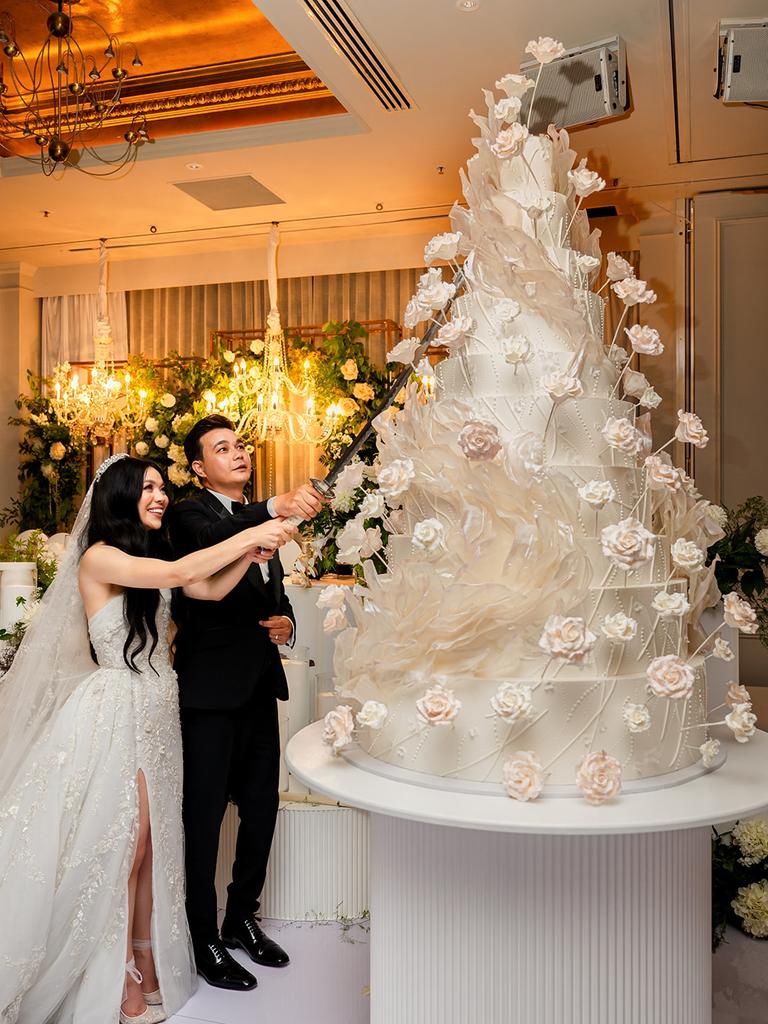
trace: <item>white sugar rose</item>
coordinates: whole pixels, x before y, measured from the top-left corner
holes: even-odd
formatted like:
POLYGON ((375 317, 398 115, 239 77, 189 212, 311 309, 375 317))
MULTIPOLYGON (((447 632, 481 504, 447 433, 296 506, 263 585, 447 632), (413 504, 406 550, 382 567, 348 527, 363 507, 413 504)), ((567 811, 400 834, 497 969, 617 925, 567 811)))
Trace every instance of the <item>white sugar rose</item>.
POLYGON ((661 355, 664 350, 664 346, 660 339, 659 333, 654 327, 635 325, 630 328, 625 328, 625 333, 629 339, 633 350, 641 355, 654 356, 661 355))
POLYGON ((678 425, 675 432, 675 437, 678 441, 691 444, 698 448, 705 448, 709 439, 708 434, 699 417, 695 414, 682 410, 678 410, 678 425))
POLYGON ((603 553, 619 568, 630 571, 647 564, 654 556, 656 540, 656 535, 647 530, 640 521, 633 517, 628 517, 617 524, 606 527, 601 531, 601 545, 603 553))
POLYGON ((152 417, 148 417, 145 422, 145 428, 147 432, 154 433, 158 430, 159 426, 158 420, 152 417))
POLYGON ((368 558, 381 549, 383 545, 383 539, 380 527, 376 526, 365 529, 364 534, 364 539, 360 549, 360 559, 368 558))
POLYGON ((738 823, 732 830, 732 838, 742 854, 738 860, 747 867, 760 863, 768 857, 768 821, 758 819, 738 823))
POLYGON ((470 333, 474 328, 474 322, 470 317, 458 316, 454 316, 451 320, 445 323, 438 332, 436 338, 437 343, 447 346, 452 352, 456 352, 465 344, 470 333))
POLYGON ((641 431, 637 430, 631 422, 625 417, 618 418, 609 417, 601 432, 608 445, 630 455, 636 455, 641 452, 644 444, 644 439, 641 431))
POLYGON ((340 367, 340 371, 345 380, 350 381, 357 379, 359 371, 356 361, 349 357, 340 367))
POLYGON ((768 556, 768 529, 763 528, 755 535, 754 542, 755 546, 759 553, 765 556, 768 556))
POLYGON ((353 386, 353 396, 358 400, 367 402, 373 399, 375 394, 373 388, 367 383, 359 383, 353 386))
POLYGON ((361 550, 366 542, 365 530, 361 521, 357 518, 348 522, 336 536, 337 552, 337 560, 343 564, 358 564, 361 558, 361 550))
POLYGON ((149 452, 149 446, 145 441, 140 441, 135 444, 135 448, 136 454, 140 457, 146 457, 149 452))
POLYGON ((674 543, 671 548, 671 556, 673 561, 676 566, 689 572, 696 571, 702 567, 706 558, 706 553, 694 543, 679 537, 674 543))
POLYGON ((323 622, 323 631, 327 634, 341 630, 347 627, 348 622, 343 608, 335 607, 331 607, 326 613, 323 622))
POLYGON ((435 260, 453 260, 456 256, 459 244, 462 236, 460 232, 448 232, 435 235, 427 244, 424 251, 424 262, 428 266, 435 260))
POLYGON ((387 362, 398 362, 404 364, 408 364, 412 363, 416 352, 422 343, 418 337, 409 337, 403 339, 387 353, 387 362))
POLYGON ((625 725, 630 733, 639 733, 647 731, 651 726, 651 715, 646 705, 628 702, 623 707, 622 715, 625 725))
POLYGON ((596 805, 600 804, 619 794, 621 787, 621 766, 619 761, 604 751, 595 751, 588 754, 582 759, 577 768, 576 783, 587 802, 596 805))
POLYGON ((398 459, 379 471, 378 478, 379 489, 385 498, 396 498, 407 490, 415 477, 415 468, 411 459, 398 459))
POLYGON ((176 398, 173 394, 169 393, 164 393, 160 399, 160 403, 163 407, 168 409, 173 408, 176 404, 176 398))
POLYGON ((338 755, 342 749, 349 745, 352 741, 354 729, 354 721, 351 708, 346 705, 340 705, 325 715, 322 736, 323 742, 332 748, 333 755, 338 755))
POLYGON ((726 595, 724 599, 724 619, 727 625, 734 627, 747 634, 755 634, 758 629, 757 617, 753 608, 744 600, 733 592, 726 595))
POLYGON ((622 384, 625 395, 636 398, 638 398, 649 388, 649 383, 645 375, 638 371, 632 370, 626 370, 622 379, 622 384))
POLYGON ((528 127, 516 121, 509 128, 499 131, 494 142, 490 146, 491 152, 496 156, 503 159, 508 159, 517 155, 521 152, 528 135, 528 127))
POLYGON ((684 594, 677 592, 672 592, 662 591, 656 594, 652 602, 652 606, 662 619, 668 619, 679 618, 687 614, 690 610, 690 605, 684 594))
POLYGON ((529 41, 525 48, 525 52, 531 54, 535 60, 542 64, 548 64, 555 60, 564 56, 566 51, 562 43, 553 39, 552 37, 540 37, 536 40, 529 41))
POLYGON ((698 749, 701 755, 702 762, 705 768, 711 768, 718 758, 720 750, 720 741, 716 739, 709 739, 700 745, 698 749))
POLYGON ((574 664, 581 664, 594 646, 597 638, 587 627, 584 619, 580 617, 565 617, 558 615, 552 615, 546 620, 539 642, 540 649, 553 658, 559 658, 574 664))
POLYGON ((532 690, 530 686, 508 682, 500 684, 490 702, 493 712, 507 723, 512 723, 529 717, 533 711, 532 690))
POLYGON ((462 706, 461 701, 456 698, 454 692, 439 683, 427 690, 424 694, 416 703, 417 712, 422 721, 430 726, 450 725, 456 717, 462 706))
POLYGON ((495 82, 496 88, 505 92, 510 97, 521 98, 530 89, 534 87, 534 82, 527 77, 519 74, 510 73, 495 82))
MULTIPOLYGON (((418 300, 418 296, 413 296, 406 305, 403 315, 403 323, 406 328, 412 329, 422 321, 430 319, 431 315, 431 310, 424 307, 418 300)), ((399 362, 405 360, 395 360, 399 362)))
POLYGON ((541 381, 542 386, 556 404, 568 398, 575 398, 583 396, 584 392, 583 385, 579 379, 559 371, 542 376, 541 381))
POLYGON ((415 524, 413 534, 413 544, 419 549, 428 553, 435 553, 443 547, 445 535, 445 530, 443 524, 435 518, 428 518, 415 524))
POLYGON ((508 364, 517 366, 528 362, 532 356, 532 349, 529 341, 523 335, 513 335, 502 340, 502 350, 505 360, 508 364))
POLYGON ((625 643, 634 639, 637 634, 638 626, 637 622, 634 618, 626 616, 623 612, 619 612, 612 615, 608 615, 602 620, 601 629, 606 638, 612 641, 625 643))
POLYGON ((378 730, 382 728, 388 716, 388 709, 386 705, 381 702, 373 700, 366 700, 356 716, 357 725, 363 728, 368 728, 374 730, 378 730))
POLYGON ((593 479, 586 484, 578 488, 578 492, 581 498, 594 509, 599 510, 605 507, 605 505, 614 500, 616 496, 616 492, 610 481, 593 479))
POLYGON ((636 278, 632 277, 614 283, 610 286, 617 296, 623 300, 626 306, 632 306, 638 304, 649 304, 655 302, 657 297, 655 292, 647 288, 646 282, 636 278))
POLYGON ((521 108, 521 100, 516 97, 506 97, 494 103, 493 114, 497 121, 509 123, 514 122, 518 119, 521 108))
POLYGON ((346 587, 335 585, 330 585, 322 588, 318 596, 316 603, 317 607, 323 609, 338 609, 344 607, 346 600, 346 587))
POLYGON ((535 799, 540 795, 544 784, 544 770, 534 753, 529 751, 519 751, 505 760, 502 767, 502 783, 507 793, 511 798, 525 802, 535 799))
POLYGON ((677 655, 665 655, 653 659, 647 668, 646 673, 650 690, 654 695, 671 699, 686 699, 691 695, 696 675, 690 665, 677 655))
POLYGON ((667 490, 672 492, 681 490, 683 483, 682 476, 679 470, 659 456, 648 456, 644 461, 644 466, 646 470, 646 478, 648 486, 653 490, 667 490))
POLYGON ((606 182, 594 171, 589 170, 586 165, 586 158, 583 158, 575 169, 567 172, 567 177, 577 196, 584 198, 592 194, 605 188, 606 182))
POLYGON ((729 643, 721 638, 716 638, 714 644, 712 654, 717 658, 725 662, 729 662, 735 660, 735 655, 729 643))
POLYGON ((746 743, 755 734, 757 717, 750 709, 752 705, 744 703, 745 704, 737 704, 729 714, 725 716, 725 723, 731 731, 737 742, 742 743, 746 743))
POLYGON ((498 430, 494 424, 479 420, 469 420, 458 434, 458 444, 465 456, 472 461, 481 461, 493 459, 502 448, 501 441, 498 430))
POLYGON ((510 477, 514 479, 520 479, 521 474, 538 478, 543 473, 544 465, 544 448, 540 437, 530 432, 527 432, 513 439, 508 448, 505 457, 505 464, 510 477))
POLYGON ((443 281, 441 268, 429 268, 419 279, 419 286, 416 297, 417 301, 424 309, 431 310, 443 307, 455 294, 456 288, 454 284, 443 281))
POLYGON ((745 705, 751 708, 752 704, 750 693, 745 686, 734 681, 730 681, 728 685, 725 698, 725 702, 729 707, 734 708, 740 704, 745 705))
POLYGON ((353 492, 362 486, 364 478, 365 465, 358 460, 353 460, 339 473, 334 486, 335 491, 341 493, 348 493, 353 492))
POLYGON ((386 509, 384 500, 381 494, 375 492, 366 494, 361 504, 359 511, 359 516, 363 519, 381 518, 385 513, 386 509))
POLYGON ((731 906, 736 914, 740 917, 743 930, 748 934, 760 939, 768 938, 768 880, 763 879, 739 888, 735 899, 731 901, 731 906))
POLYGON ((614 345, 608 352, 608 357, 617 369, 621 369, 628 361, 630 357, 629 356, 625 349, 618 345, 614 345))
POLYGON ((168 447, 170 443, 170 439, 164 434, 155 437, 154 443, 159 449, 164 449, 168 447))
POLYGON ((611 281, 619 281, 633 278, 635 274, 634 270, 627 260, 622 257, 615 252, 609 252, 607 258, 607 267, 606 276, 611 281))
POLYGON ((63 460, 67 450, 64 444, 59 441, 54 441, 49 448, 49 456, 52 460, 57 461, 63 460))
POLYGON ((644 407, 650 409, 655 409, 661 404, 662 400, 661 396, 657 393, 653 387, 649 386, 639 397, 639 404, 644 407))
POLYGON ((581 272, 587 274, 598 268, 601 261, 596 257, 591 256, 587 254, 577 254, 575 258, 576 265, 581 272))

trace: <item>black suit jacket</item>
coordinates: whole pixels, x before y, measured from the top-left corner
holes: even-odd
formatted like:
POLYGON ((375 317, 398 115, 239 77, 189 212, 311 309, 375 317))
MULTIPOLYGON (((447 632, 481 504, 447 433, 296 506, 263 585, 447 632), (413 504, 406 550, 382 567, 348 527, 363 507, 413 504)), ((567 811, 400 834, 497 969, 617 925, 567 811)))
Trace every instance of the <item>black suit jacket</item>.
MULTIPOLYGON (((266 687, 280 700, 288 700, 287 682, 277 647, 268 638, 267 631, 258 621, 277 614, 288 616, 295 623, 294 615, 283 585, 283 571, 277 552, 269 562, 269 583, 265 582, 260 565, 252 564, 243 578, 222 601, 213 602, 188 599, 178 590, 174 595, 174 616, 178 629, 174 664, 179 678, 180 702, 182 706, 204 709, 234 709, 247 703, 257 687, 266 687)), ((213 494, 203 491, 198 498, 183 501, 171 508, 170 531, 176 557, 211 546, 270 518, 264 501, 250 504, 234 517, 213 494)))

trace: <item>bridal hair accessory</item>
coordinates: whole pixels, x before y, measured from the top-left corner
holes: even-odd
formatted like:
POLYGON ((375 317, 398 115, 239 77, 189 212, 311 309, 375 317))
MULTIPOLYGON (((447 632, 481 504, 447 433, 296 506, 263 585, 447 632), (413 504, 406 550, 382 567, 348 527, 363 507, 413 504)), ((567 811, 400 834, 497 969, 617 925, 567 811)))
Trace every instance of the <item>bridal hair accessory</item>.
POLYGON ((120 453, 116 453, 108 457, 98 468, 94 477, 94 483, 96 483, 111 466, 117 462, 129 457, 128 453, 122 452, 120 453))

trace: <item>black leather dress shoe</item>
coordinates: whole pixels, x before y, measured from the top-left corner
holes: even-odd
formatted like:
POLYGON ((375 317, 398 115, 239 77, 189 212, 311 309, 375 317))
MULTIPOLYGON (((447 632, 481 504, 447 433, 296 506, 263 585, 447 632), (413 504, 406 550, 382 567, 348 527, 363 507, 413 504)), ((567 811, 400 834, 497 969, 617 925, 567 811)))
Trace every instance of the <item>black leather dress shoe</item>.
POLYGON ((257 987, 257 980, 253 975, 239 964, 234 959, 219 942, 215 941, 202 946, 195 946, 195 956, 197 971, 209 985, 220 988, 239 991, 248 991, 257 987))
POLYGON ((245 951, 253 961, 263 966, 274 967, 284 967, 290 963, 290 959, 286 952, 263 932, 254 915, 248 915, 238 920, 225 919, 221 930, 222 942, 229 948, 239 947, 245 951))

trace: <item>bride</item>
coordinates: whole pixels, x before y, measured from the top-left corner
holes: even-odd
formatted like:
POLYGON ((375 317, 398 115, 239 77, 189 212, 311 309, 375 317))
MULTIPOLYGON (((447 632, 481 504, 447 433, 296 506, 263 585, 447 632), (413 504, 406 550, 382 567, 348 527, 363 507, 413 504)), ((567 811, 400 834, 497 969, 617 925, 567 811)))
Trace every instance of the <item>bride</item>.
POLYGON ((176 1012, 193 993, 196 978, 185 917, 181 814, 182 766, 176 678, 169 659, 170 588, 181 587, 187 596, 207 600, 221 599, 243 576, 251 562, 265 559, 259 549, 273 549, 288 540, 293 528, 277 519, 249 529, 217 545, 172 561, 162 520, 168 503, 161 474, 152 463, 120 454, 102 464, 77 516, 68 551, 0 688, 0 1016, 3 1024, 107 1024, 116 1020, 153 1024, 176 1012))

